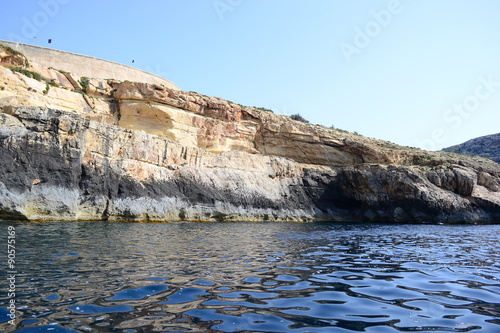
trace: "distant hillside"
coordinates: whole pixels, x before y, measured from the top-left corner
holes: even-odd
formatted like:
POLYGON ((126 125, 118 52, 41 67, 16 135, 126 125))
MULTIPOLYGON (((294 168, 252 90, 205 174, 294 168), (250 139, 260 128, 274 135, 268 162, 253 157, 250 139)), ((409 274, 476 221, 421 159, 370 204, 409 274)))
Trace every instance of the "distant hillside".
POLYGON ((475 138, 461 144, 442 149, 444 151, 451 152, 468 155, 486 157, 491 159, 500 164, 500 133, 496 133, 498 134, 489 135, 477 138, 475 138))

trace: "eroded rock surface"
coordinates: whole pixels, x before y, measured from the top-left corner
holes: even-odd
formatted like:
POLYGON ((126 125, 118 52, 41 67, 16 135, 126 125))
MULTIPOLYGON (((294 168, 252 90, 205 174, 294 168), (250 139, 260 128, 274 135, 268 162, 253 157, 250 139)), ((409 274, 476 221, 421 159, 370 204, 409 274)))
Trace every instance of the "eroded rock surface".
POLYGON ((497 133, 472 139, 461 144, 453 146, 443 149, 445 151, 452 152, 474 156, 480 156, 489 158, 498 163, 500 163, 500 133, 497 133))
POLYGON ((439 152, 427 152, 324 127, 307 124, 251 107, 246 107, 218 98, 143 83, 75 77, 71 74, 29 63, 18 54, 12 55, 5 49, 0 58, 0 122, 0 219, 199 221, 365 221, 388 222, 460 222, 483 223, 500 221, 500 166, 489 160, 439 152))

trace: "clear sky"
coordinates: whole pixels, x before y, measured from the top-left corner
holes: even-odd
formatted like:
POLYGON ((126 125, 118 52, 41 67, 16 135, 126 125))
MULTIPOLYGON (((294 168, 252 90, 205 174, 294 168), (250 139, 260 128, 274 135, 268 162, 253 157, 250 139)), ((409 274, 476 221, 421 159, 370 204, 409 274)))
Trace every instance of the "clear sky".
POLYGON ((94 56, 130 65, 161 75, 177 84, 181 89, 224 98, 243 105, 265 107, 286 115, 299 113, 312 123, 335 127, 400 144, 433 150, 460 143, 472 138, 500 132, 500 0, 189 0, 135 1, 101 0, 0 0, 0 38, 94 56))

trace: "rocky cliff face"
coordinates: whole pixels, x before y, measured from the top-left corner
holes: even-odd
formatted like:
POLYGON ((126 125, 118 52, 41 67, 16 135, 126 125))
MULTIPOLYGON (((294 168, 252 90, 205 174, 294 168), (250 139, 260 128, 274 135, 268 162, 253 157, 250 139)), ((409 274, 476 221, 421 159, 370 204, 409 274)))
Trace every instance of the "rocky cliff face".
POLYGON ((498 163, 500 163, 500 133, 496 133, 498 134, 489 135, 477 138, 475 138, 461 144, 442 149, 444 151, 451 152, 473 156, 480 156, 484 157, 489 158, 498 163))
POLYGON ((0 163, 0 218, 6 219, 190 221, 358 221, 394 222, 500 222, 500 166, 486 159, 467 157, 449 153, 426 152, 319 126, 305 124, 273 113, 239 105, 221 99, 144 83, 82 78, 27 62, 22 55, 0 47, 0 163))

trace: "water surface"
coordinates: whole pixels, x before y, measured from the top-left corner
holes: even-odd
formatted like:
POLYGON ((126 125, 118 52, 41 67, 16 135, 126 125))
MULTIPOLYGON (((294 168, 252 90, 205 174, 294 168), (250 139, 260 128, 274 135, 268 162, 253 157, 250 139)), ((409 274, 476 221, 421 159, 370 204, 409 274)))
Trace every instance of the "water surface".
MULTIPOLYGON (((9 225, 16 227, 16 302, 18 319, 15 326, 9 324, 7 315, 8 283, 4 277, 0 282, 0 331, 29 333, 54 332, 243 332, 500 332, 500 249, 498 243, 499 225, 477 226, 357 224, 246 223, 175 223, 155 224, 90 222, 80 223, 27 223, 1 222, 2 245, 7 243, 6 230, 9 225)), ((2 251, 2 265, 6 268, 6 251, 2 251)))

